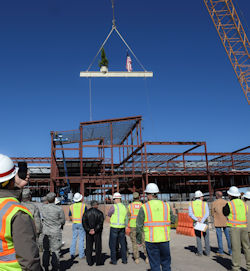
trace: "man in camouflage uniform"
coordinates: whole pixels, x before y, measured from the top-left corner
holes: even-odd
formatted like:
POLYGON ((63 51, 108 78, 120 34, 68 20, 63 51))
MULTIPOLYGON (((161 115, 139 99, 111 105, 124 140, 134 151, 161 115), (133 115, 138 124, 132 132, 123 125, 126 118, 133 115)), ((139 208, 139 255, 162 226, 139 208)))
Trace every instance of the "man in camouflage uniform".
POLYGON ((43 247, 44 251, 43 256, 43 264, 45 271, 49 271, 50 256, 52 256, 51 262, 53 271, 59 271, 60 265, 59 256, 60 250, 62 243, 62 228, 65 223, 65 216, 63 211, 60 206, 55 205, 54 201, 55 201, 56 194, 50 191, 47 195, 48 204, 44 204, 43 209, 42 215, 43 219, 43 236, 44 234, 43 243, 43 247))
POLYGON ((41 219, 40 212, 37 206, 32 202, 31 201, 31 193, 30 189, 24 189, 22 192, 22 199, 21 204, 28 209, 31 213, 34 219, 35 225, 36 226, 36 230, 37 238, 39 238, 39 236, 42 231, 42 224, 41 219))
MULTIPOLYGON (((38 204, 38 206, 40 213, 41 219, 42 225, 43 223, 43 215, 42 217, 43 211, 43 206, 47 204, 48 204, 47 197, 45 196, 41 198, 41 202, 42 203, 38 204)), ((39 236, 39 241, 38 239, 39 247, 40 252, 43 252, 43 240, 44 236, 43 231, 42 231, 39 236)))
MULTIPOLYGON (((136 241, 136 219, 142 204, 139 199, 139 194, 138 192, 134 192, 133 195, 133 201, 128 207, 128 217, 129 221, 128 226, 130 229, 130 237, 132 244, 133 253, 136 265, 137 264, 139 263, 139 254, 138 245, 136 241)), ((150 262, 148 260, 146 248, 144 240, 144 234, 142 234, 142 244, 144 252, 144 254, 146 257, 146 263, 150 262)))

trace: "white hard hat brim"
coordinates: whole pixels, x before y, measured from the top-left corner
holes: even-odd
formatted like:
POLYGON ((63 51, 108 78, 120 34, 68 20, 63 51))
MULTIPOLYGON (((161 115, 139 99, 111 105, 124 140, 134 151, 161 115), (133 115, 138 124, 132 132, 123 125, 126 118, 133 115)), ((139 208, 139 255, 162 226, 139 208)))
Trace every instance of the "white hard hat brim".
POLYGON ((229 191, 227 191, 227 194, 231 196, 238 197, 242 194, 239 193, 232 193, 229 191))
POLYGON ((19 168, 17 167, 15 167, 14 171, 10 174, 1 178, 0 181, 0 183, 2 183, 6 181, 11 180, 14 176, 15 178, 15 176, 18 172, 19 168))
POLYGON ((155 192, 145 190, 144 192, 148 194, 155 194, 159 193, 159 190, 153 191, 155 192))

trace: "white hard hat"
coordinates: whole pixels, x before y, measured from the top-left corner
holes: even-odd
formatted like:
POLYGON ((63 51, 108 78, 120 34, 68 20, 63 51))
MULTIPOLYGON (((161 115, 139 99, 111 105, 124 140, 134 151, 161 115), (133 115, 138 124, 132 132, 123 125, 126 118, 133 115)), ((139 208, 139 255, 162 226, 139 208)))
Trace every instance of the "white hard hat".
POLYGON ((243 198, 250 199, 250 191, 248 191, 244 193, 243 198))
POLYGON ((121 199, 121 194, 119 192, 115 192, 113 196, 113 199, 121 199))
POLYGON ((15 166, 13 162, 8 156, 1 154, 0 155, 0 183, 7 181, 13 178, 17 173, 19 168, 15 166))
POLYGON ((74 194, 73 201, 76 202, 80 202, 81 201, 83 196, 79 193, 78 192, 74 194))
POLYGON ((204 196, 204 194, 199 190, 197 191, 195 191, 195 198, 199 198, 204 196))
POLYGON ((231 186, 233 187, 229 187, 231 188, 227 191, 227 195, 228 194, 235 197, 239 197, 241 195, 238 188, 235 186, 231 186))
POLYGON ((150 194, 152 194, 159 193, 159 189, 157 185, 154 183, 150 183, 146 186, 146 190, 143 192, 150 194))
POLYGON ((60 198, 56 197, 55 199, 55 203, 56 205, 60 203, 60 198))

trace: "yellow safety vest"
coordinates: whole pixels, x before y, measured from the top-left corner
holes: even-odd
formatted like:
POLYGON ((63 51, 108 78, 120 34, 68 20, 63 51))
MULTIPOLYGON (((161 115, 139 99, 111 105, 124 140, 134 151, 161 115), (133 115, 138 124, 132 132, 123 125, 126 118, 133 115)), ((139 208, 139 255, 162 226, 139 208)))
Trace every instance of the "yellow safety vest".
POLYGON ((115 210, 110 219, 110 227, 117 228, 125 228, 125 221, 127 213, 127 209, 126 208, 122 203, 118 203, 113 205, 115 210))
POLYGON ((155 242, 165 242, 170 240, 170 228, 171 224, 170 215, 170 208, 169 204, 164 202, 160 200, 152 200, 142 205, 142 207, 144 211, 145 216, 144 225, 145 241, 154 243, 155 242))
POLYGON ((228 203, 230 209, 230 213, 228 216, 228 221, 227 226, 232 227, 238 227, 243 228, 247 227, 247 218, 248 206, 240 199, 235 199, 229 202, 228 203))
POLYGON ((138 215, 140 209, 142 205, 142 203, 138 201, 137 201, 130 203, 128 208, 131 215, 130 220, 128 226, 131 227, 135 228, 136 226, 136 219, 138 215))
POLYGON ((70 210, 72 215, 72 222, 77 224, 81 224, 82 222, 82 217, 85 211, 85 204, 81 202, 77 202, 79 203, 75 203, 70 206, 70 210))
POLYGON ((191 205, 194 216, 198 218, 202 218, 206 215, 205 214, 206 203, 200 200, 196 200, 190 203, 191 205))
POLYGON ((22 271, 22 269, 16 258, 16 254, 15 250, 12 236, 11 221, 14 215, 19 211, 25 212, 32 217, 30 211, 19 203, 18 200, 12 197, 6 198, 0 198, 0 221, 1 225, 0 234, 0 270, 9 271, 22 271))

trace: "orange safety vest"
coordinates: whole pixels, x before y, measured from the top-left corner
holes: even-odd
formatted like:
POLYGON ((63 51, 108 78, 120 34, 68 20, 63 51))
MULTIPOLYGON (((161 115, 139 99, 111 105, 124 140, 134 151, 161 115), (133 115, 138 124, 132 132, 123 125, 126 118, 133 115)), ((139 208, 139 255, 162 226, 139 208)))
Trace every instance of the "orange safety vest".
POLYGON ((0 270, 15 271, 21 271, 22 269, 16 258, 16 254, 13 241, 12 234, 11 223, 12 219, 17 212, 20 211, 27 213, 32 218, 30 211, 19 203, 18 200, 12 197, 2 198, 0 200, 0 270))
POLYGON ((170 240, 170 228, 171 224, 170 217, 170 208, 169 204, 159 200, 152 200, 144 204, 143 204, 141 208, 143 208, 145 216, 144 225, 145 241, 150 242, 165 242, 170 240))
POLYGON ((142 205, 142 203, 138 201, 137 201, 130 203, 128 208, 131 215, 130 220, 128 224, 128 227, 136 227, 136 219, 138 215, 140 209, 142 205))
POLYGON ((247 212, 248 210, 246 204, 240 199, 235 199, 229 202, 228 203, 230 209, 230 213, 228 216, 228 221, 227 226, 232 227, 239 227, 237 228, 243 227, 243 228, 247 227, 247 212))

